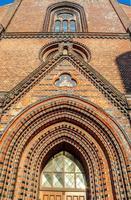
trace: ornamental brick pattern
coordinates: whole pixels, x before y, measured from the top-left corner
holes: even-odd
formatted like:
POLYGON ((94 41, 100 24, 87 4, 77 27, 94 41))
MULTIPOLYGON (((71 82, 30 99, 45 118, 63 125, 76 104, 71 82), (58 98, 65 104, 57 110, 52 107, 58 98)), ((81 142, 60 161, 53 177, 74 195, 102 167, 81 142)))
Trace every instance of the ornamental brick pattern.
POLYGON ((57 151, 57 147, 62 148, 61 144, 65 143, 65 148, 71 145, 70 149, 80 154, 79 157, 82 157, 86 169, 88 168, 90 176, 90 180, 91 194, 92 198, 102 197, 100 199, 112 199, 116 192, 117 199, 122 195, 127 198, 129 198, 129 179, 127 171, 127 167, 129 166, 129 162, 126 157, 128 154, 128 145, 119 127, 105 113, 89 103, 75 97, 65 96, 60 96, 47 101, 38 103, 27 110, 22 114, 15 121, 8 129, 3 137, 3 144, 1 147, 1 164, 3 164, 1 188, 3 188, 2 193, 2 198, 6 200, 8 195, 15 199, 23 199, 21 198, 30 199, 37 199, 38 191, 39 174, 42 163, 46 156, 50 156, 50 151, 57 151), (127 146, 127 149, 123 148, 123 140, 127 146), (13 195, 14 186, 16 188, 14 198, 13 195), (108 177, 113 176, 112 182, 108 177), (119 134, 123 138, 120 142, 119 134), (4 189, 8 184, 8 190, 4 189), (27 185, 30 185, 26 191, 27 185), (3 187, 3 183, 5 183, 3 187))
MULTIPOLYGON (((38 200, 40 197, 40 178, 42 170, 52 156, 61 151, 67 151, 78 159, 85 170, 86 178, 89 182, 87 191, 87 199, 92 200, 131 200, 131 190, 130 186, 131 180, 131 164, 130 160, 131 156, 130 139, 131 104, 130 85, 131 75, 130 71, 131 39, 130 21, 124 12, 115 0, 75 0, 71 2, 56 0, 46 1, 32 0, 16 0, 14 4, 0 10, 0 102, 0 200, 38 200), (49 31, 50 17, 52 11, 59 7, 64 9, 64 6, 72 9, 76 9, 80 14, 83 32, 68 33, 54 33, 49 31), (61 86, 55 85, 56 81, 64 74, 68 74, 76 83, 74 87, 67 85, 61 86)), ((130 17, 127 7, 124 9, 130 17)))

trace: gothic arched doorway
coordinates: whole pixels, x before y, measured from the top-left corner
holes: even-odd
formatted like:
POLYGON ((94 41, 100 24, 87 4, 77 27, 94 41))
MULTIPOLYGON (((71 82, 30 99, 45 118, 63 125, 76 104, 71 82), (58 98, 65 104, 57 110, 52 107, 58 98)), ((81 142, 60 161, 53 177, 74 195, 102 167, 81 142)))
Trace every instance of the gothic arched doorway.
POLYGON ((86 193, 88 189, 87 186, 88 184, 86 179, 86 175, 84 169, 82 165, 77 159, 76 157, 66 151, 61 151, 52 157, 48 162, 44 168, 41 173, 40 180, 40 190, 39 199, 42 200, 86 200, 86 193))
POLYGON ((0 165, 2 170, 0 179, 1 185, 0 191, 2 200, 12 199, 13 200, 34 200, 39 199, 39 185, 41 173, 48 162, 53 156, 62 151, 66 151, 72 154, 82 165, 86 174, 86 182, 88 186, 88 176, 89 178, 90 187, 89 194, 89 199, 86 195, 86 200, 90 200, 99 199, 103 200, 126 199, 130 199, 129 188, 128 186, 129 182, 129 178, 127 169, 128 163, 125 159, 128 155, 129 145, 124 134, 118 125, 114 122, 110 116, 101 109, 89 102, 75 96, 57 96, 52 98, 39 102, 23 111, 17 118, 13 120, 9 127, 5 130, 0 147, 1 149, 1 160, 0 165), (123 146, 122 139, 127 147, 123 146))

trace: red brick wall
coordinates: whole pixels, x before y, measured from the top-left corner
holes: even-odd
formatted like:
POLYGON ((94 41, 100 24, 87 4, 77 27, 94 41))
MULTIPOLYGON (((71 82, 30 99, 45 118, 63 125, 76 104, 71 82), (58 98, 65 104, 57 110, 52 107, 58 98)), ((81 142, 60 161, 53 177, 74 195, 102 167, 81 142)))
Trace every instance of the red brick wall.
POLYGON ((125 13, 128 17, 130 20, 131 22, 131 7, 126 5, 120 4, 121 8, 123 9, 125 13))
MULTIPOLYGON (((110 3, 109 0, 102 1, 102 0, 96 1, 98 0, 90 1, 78 0, 74 0, 71 2, 77 3, 84 7, 87 19, 88 27, 89 32, 112 32, 117 33, 121 32, 124 33, 125 31, 118 17, 110 3)), ((10 32, 37 32, 42 31, 43 24, 46 10, 48 6, 57 2, 61 2, 61 0, 43 0, 45 1, 34 0, 28 1, 30 0, 23 0, 20 6, 7 30, 10 32)))
POLYGON ((61 63, 57 66, 41 81, 35 86, 20 100, 16 104, 12 105, 11 109, 2 117, 1 126, 1 131, 4 129, 11 119, 12 119, 16 116, 24 109, 28 106, 33 104, 40 100, 51 97, 56 95, 65 94, 75 95, 83 98, 90 101, 103 109, 121 126, 128 135, 129 137, 130 129, 130 125, 129 121, 126 116, 119 111, 118 108, 113 105, 96 87, 80 73, 78 69, 77 69, 73 66, 67 61, 66 60, 62 63, 61 63), (55 82, 59 77, 62 73, 66 73, 68 72, 77 82, 77 86, 75 87, 56 87, 55 82))
MULTIPOLYGON (((39 54, 40 49, 46 44, 53 40, 45 39, 15 39, 11 40, 7 39, 0 41, 1 46, 0 51, 0 63, 1 67, 0 80, 0 90, 4 91, 8 91, 17 85, 21 81, 31 72, 35 69, 40 65, 39 54)), ((91 58, 90 65, 103 76, 113 85, 119 90, 123 93, 125 93, 125 90, 122 79, 119 69, 118 65, 116 63, 116 58, 120 55, 129 51, 131 51, 130 40, 110 39, 76 39, 73 41, 77 41, 86 45, 89 49, 91 53, 91 58)))

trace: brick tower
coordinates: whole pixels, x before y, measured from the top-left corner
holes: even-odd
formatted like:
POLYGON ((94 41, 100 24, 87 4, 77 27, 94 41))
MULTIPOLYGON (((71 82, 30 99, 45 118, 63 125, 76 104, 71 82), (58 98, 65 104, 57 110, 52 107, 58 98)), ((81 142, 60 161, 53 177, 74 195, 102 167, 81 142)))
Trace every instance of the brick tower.
POLYGON ((131 8, 119 4, 114 0, 74 0, 70 1, 54 0, 15 0, 13 4, 0 8, 0 138, 0 200, 127 200, 131 199, 130 188, 130 160, 131 156, 130 141, 131 93, 131 15, 131 8))

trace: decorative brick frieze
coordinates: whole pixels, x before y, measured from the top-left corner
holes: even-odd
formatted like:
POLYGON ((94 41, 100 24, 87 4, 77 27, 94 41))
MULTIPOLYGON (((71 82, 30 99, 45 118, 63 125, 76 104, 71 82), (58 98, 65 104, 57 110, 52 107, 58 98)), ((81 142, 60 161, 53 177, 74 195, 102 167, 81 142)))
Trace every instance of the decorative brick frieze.
POLYGON ((1 39, 11 39, 15 38, 19 39, 26 38, 37 38, 35 39, 44 38, 65 39, 78 38, 82 38, 101 39, 130 39, 130 33, 101 33, 97 32, 93 33, 94 32, 90 33, 89 32, 85 33, 54 33, 49 32, 49 33, 40 32, 36 33, 31 33, 27 32, 27 33, 20 32, 14 33, 16 32, 6 32, 2 34, 1 35, 1 39))

